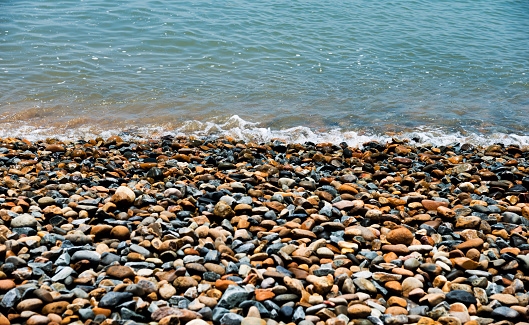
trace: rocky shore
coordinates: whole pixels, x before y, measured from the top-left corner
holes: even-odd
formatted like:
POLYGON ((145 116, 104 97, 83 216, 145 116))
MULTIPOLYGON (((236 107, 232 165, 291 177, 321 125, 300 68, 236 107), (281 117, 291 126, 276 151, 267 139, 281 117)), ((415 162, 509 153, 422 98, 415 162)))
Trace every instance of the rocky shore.
POLYGON ((414 146, 396 139, 389 143, 366 142, 360 149, 341 144, 287 144, 279 140, 268 143, 249 143, 228 138, 200 139, 166 136, 158 139, 125 141, 118 137, 64 143, 56 140, 36 141, 8 138, 0 140, 0 324, 255 324, 400 325, 404 324, 441 325, 527 324, 529 296, 529 149, 499 145, 481 148, 466 144, 436 147, 426 144, 414 146))

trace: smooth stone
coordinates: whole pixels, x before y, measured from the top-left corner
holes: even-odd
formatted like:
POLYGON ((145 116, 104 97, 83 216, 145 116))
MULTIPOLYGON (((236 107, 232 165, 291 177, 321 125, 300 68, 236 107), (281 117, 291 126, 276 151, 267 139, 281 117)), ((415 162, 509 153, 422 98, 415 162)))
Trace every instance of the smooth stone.
POLYGON ((399 227, 399 228, 392 230, 386 235, 386 239, 392 244, 396 245, 399 244, 403 244, 409 246, 412 242, 414 238, 413 234, 408 229, 403 227, 399 227))
POLYGON ((510 319, 515 319, 519 317, 520 316, 519 312, 511 308, 503 306, 496 308, 492 311, 491 316, 494 317, 501 319, 503 318, 510 319))
POLYGON ((101 258, 100 254, 94 251, 82 250, 75 252, 71 257, 71 263, 75 263, 79 261, 86 260, 88 260, 92 268, 96 268, 99 264, 101 260, 101 258))
POLYGON ((354 304, 350 306, 349 306, 347 310, 349 316, 353 318, 365 318, 371 314, 371 308, 365 305, 361 304, 354 304))
POLYGON ((132 299, 133 295, 132 293, 124 292, 112 292, 114 291, 106 293, 99 302, 98 307, 103 308, 111 308, 115 307, 125 301, 132 299))
POLYGON ((478 302, 477 301, 473 294, 469 292, 462 290, 452 290, 445 295, 446 300, 449 302, 458 302, 471 304, 475 304, 478 302))
POLYGON ((25 214, 20 215, 11 220, 11 227, 16 228, 27 227, 31 228, 35 228, 37 225, 37 221, 35 217, 29 214, 25 213, 25 214))

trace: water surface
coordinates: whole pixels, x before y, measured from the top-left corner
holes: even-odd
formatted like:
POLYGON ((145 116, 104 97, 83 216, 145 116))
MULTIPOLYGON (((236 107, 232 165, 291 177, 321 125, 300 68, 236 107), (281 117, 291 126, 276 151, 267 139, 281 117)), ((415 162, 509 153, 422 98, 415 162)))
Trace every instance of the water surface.
POLYGON ((360 135, 376 136, 394 132, 430 138, 500 140, 527 142, 529 126, 529 2, 512 0, 414 1, 313 0, 231 1, 75 0, 5 1, 0 2, 0 124, 1 135, 66 136, 87 136, 95 134, 173 132, 208 134, 222 132, 243 137, 264 137, 298 135, 305 137, 360 139, 360 135))

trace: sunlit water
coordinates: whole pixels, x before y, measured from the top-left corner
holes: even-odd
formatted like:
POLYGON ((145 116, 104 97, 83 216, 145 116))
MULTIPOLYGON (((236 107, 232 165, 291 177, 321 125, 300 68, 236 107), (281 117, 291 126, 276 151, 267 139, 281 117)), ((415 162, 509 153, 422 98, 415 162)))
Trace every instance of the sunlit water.
POLYGON ((330 1, 321 0, 213 1, 93 0, 39 1, 0 0, 0 136, 50 137, 76 137, 120 133, 152 135, 166 132, 205 135, 223 134, 260 140, 280 137, 295 141, 318 140, 361 142, 395 132, 426 141, 460 141, 529 143, 529 1, 514 0, 330 1))

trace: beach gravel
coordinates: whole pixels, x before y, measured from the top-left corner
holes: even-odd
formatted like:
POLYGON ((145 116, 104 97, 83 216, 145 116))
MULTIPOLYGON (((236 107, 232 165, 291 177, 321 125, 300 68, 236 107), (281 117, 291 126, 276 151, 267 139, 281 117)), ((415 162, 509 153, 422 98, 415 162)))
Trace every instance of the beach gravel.
POLYGON ((368 142, 359 147, 327 143, 291 144, 276 139, 266 143, 243 142, 230 138, 198 138, 165 136, 154 139, 125 140, 118 136, 77 141, 0 139, 0 324, 235 324, 402 325, 406 324, 443 325, 527 324, 529 299, 529 149, 498 144, 482 147, 456 143, 439 147, 396 139, 386 143, 368 142))

